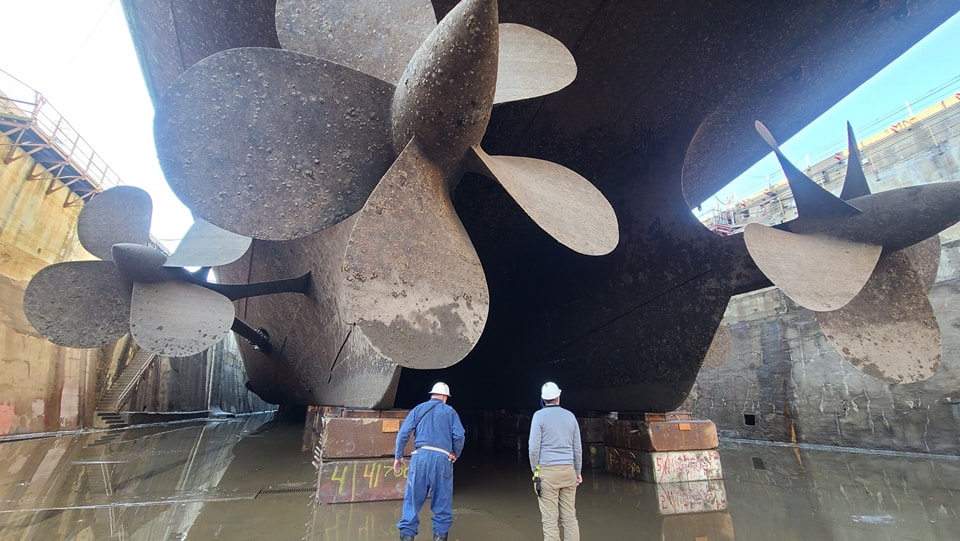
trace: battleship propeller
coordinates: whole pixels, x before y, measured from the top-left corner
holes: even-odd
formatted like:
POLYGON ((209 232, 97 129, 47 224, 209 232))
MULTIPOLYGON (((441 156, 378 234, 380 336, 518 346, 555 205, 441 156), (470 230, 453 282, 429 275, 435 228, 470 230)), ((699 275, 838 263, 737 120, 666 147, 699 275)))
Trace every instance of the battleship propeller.
POLYGON ((577 73, 573 57, 559 41, 524 25, 500 24, 496 0, 464 0, 436 25, 429 0, 342 2, 335 0, 280 0, 277 7, 277 31, 284 50, 244 48, 219 52, 188 69, 166 94, 157 112, 155 127, 160 162, 175 193, 199 215, 220 227, 256 238, 286 240, 318 231, 359 210, 343 260, 345 318, 359 327, 378 351, 404 367, 439 368, 457 363, 474 347, 485 324, 489 303, 485 276, 474 248, 450 201, 450 192, 465 170, 477 172, 497 180, 541 228, 570 249, 589 255, 607 254, 618 245, 618 223, 611 205, 587 179, 558 164, 536 159, 486 155, 479 146, 494 104, 549 94, 569 85, 577 73))
POLYGON ((927 379, 936 372, 941 360, 941 339, 938 322, 929 300, 929 292, 936 274, 940 252, 939 238, 931 237, 919 243, 894 252, 881 258, 870 279, 859 293, 844 307, 834 311, 816 312, 816 317, 824 334, 842 356, 864 373, 877 379, 893 383, 913 382, 927 379))
POLYGON ((891 383, 909 383, 929 378, 938 368, 942 354, 939 329, 929 298, 939 259, 939 232, 960 220, 960 182, 937 183, 871 193, 864 173, 852 127, 848 124, 849 157, 847 171, 840 197, 835 196, 798 170, 781 152, 777 143, 763 124, 756 122, 757 130, 779 159, 796 201, 798 218, 774 227, 751 223, 743 230, 747 249, 762 272, 789 297, 802 306, 815 311, 823 332, 844 358, 868 376, 891 383))
MULTIPOLYGON (((192 226, 174 253, 169 256, 148 244, 152 201, 145 191, 131 186, 118 186, 105 191, 85 204, 78 219, 78 236, 82 247, 102 260, 57 263, 40 270, 30 281, 24 295, 24 311, 31 324, 52 342, 69 347, 98 347, 116 340, 129 331, 142 349, 168 356, 188 356, 204 350, 223 339, 232 328, 243 327, 235 318, 232 300, 252 294, 251 285, 235 286, 207 283, 199 275, 187 271, 183 266, 210 267, 229 263, 241 257, 250 245, 251 239, 225 231, 201 220, 192 226)), ((302 276, 297 287, 303 287, 302 276)))

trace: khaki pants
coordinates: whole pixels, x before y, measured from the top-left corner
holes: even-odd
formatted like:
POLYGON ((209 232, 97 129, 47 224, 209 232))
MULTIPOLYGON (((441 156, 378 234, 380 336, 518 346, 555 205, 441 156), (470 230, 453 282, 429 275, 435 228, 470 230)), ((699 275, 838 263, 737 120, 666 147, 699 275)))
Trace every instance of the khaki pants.
POLYGON ((576 475, 573 465, 558 465, 556 466, 542 466, 540 471, 541 485, 541 495, 538 499, 542 517, 544 541, 560 541, 560 525, 563 529, 563 541, 579 541, 579 527, 575 509, 575 502, 577 486, 576 475))

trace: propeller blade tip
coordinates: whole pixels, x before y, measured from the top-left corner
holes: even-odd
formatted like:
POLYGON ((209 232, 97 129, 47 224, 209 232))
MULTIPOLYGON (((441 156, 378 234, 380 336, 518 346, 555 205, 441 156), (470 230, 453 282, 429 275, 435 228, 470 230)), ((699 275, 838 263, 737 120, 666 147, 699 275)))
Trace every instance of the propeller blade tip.
POLYGON ((851 149, 855 149, 857 146, 857 140, 853 129, 851 123, 848 121, 846 122, 849 146, 851 149))
POLYGON ((777 150, 779 146, 772 134, 766 126, 760 121, 756 119, 755 124, 755 128, 758 133, 763 139, 772 149, 777 150))

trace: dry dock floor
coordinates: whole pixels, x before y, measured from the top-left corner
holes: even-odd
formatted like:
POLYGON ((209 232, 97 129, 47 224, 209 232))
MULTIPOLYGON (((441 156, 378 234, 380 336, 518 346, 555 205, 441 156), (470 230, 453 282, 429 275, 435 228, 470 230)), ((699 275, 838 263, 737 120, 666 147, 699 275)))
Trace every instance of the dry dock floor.
MULTIPOLYGON (((313 502, 317 475, 310 452, 301 452, 302 427, 276 422, 270 414, 64 435, 0 443, 0 539, 141 540, 277 540, 374 541, 398 539, 399 501, 320 505, 313 502)), ((725 441, 719 447, 725 480, 664 486, 625 479, 599 470, 587 470, 576 500, 582 540, 864 540, 960 540, 960 459, 956 457, 857 452, 833 448, 806 448, 725 441)), ((455 470, 454 523, 450 541, 520 541, 541 539, 539 511, 523 455, 495 453, 470 440, 455 470)), ((430 539, 429 509, 424 508, 419 539, 430 539)))

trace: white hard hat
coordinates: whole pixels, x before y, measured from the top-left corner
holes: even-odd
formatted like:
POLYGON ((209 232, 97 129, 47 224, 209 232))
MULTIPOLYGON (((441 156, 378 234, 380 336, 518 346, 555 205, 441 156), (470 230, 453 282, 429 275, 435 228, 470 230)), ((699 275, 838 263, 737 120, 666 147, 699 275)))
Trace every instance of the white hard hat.
POLYGON ((541 393, 541 398, 544 400, 552 400, 558 398, 561 394, 561 389, 553 382, 547 382, 542 386, 541 393))
POLYGON ((449 387, 446 383, 442 382, 436 382, 433 386, 429 394, 436 394, 441 395, 450 396, 450 391, 449 387))

